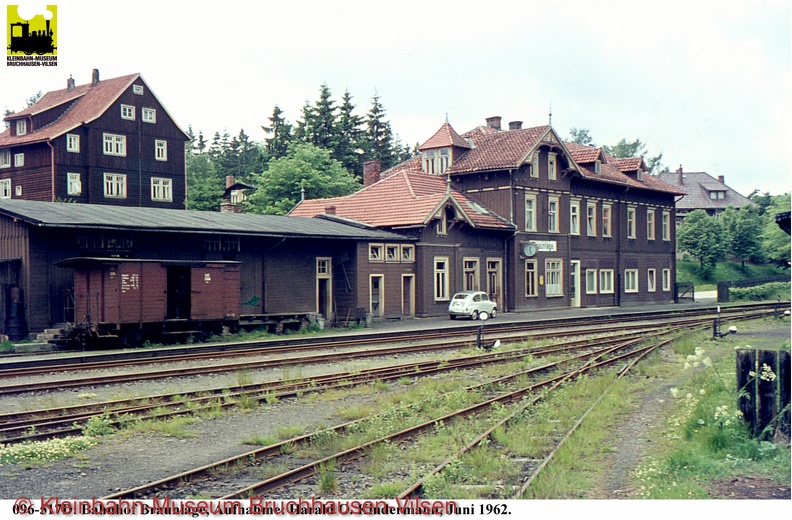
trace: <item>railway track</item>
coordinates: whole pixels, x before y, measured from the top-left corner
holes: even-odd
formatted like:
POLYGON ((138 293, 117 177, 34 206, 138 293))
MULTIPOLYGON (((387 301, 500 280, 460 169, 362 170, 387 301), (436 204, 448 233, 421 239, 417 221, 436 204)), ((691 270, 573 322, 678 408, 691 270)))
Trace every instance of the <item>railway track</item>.
MULTIPOLYGON (((38 392, 104 385, 112 385, 127 382, 164 379, 175 377, 196 376, 245 370, 255 370, 292 365, 305 365, 345 359, 358 359, 397 355, 410 353, 455 349, 470 345, 470 341, 479 328, 474 326, 454 334, 443 331, 412 331, 411 337, 414 341, 441 338, 443 340, 432 343, 416 343, 391 347, 365 348, 361 350, 324 352, 319 354, 254 361, 248 361, 120 374, 76 378, 45 382, 4 385, 0 386, 0 395, 10 395, 29 392, 38 392), (416 333, 423 332, 423 337, 416 333)), ((580 328, 579 322, 573 329, 537 332, 535 324, 506 324, 496 328, 486 327, 486 336, 512 340, 516 338, 523 340, 538 336, 546 337, 550 336, 557 337, 599 333, 623 330, 623 325, 603 326, 602 321, 596 321, 597 325, 590 328, 580 328)), ((722 322, 732 319, 747 319, 766 315, 773 312, 773 307, 751 306, 720 315, 722 322)), ((53 372, 51 368, 14 368, 0 371, 0 378, 5 378, 49 374, 53 372)), ((666 326, 683 326, 697 323, 702 315, 711 315, 711 313, 694 312, 691 316, 678 314, 662 323, 666 326)), ((326 344, 301 345, 278 347, 279 353, 320 349, 339 349, 338 343, 330 342, 326 344)), ((83 364, 79 365, 80 370, 128 367, 128 362, 103 361, 89 365, 83 364)), ((258 354, 276 354, 274 349, 266 349, 258 354)), ((199 359, 216 356, 203 353, 199 359)), ((64 366, 58 366, 54 371, 64 371, 64 366)), ((160 358, 157 363, 165 362, 165 358, 160 358)), ((71 366, 69 370, 75 370, 79 366, 71 366)), ((396 336, 403 342, 404 338, 396 336)))
MULTIPOLYGON (((264 495, 317 474, 323 466, 347 464, 366 455, 379 444, 404 442, 431 431, 443 424, 450 424, 460 419, 484 413, 496 406, 507 406, 534 394, 533 403, 540 397, 536 393, 546 389, 551 389, 579 374, 616 363, 637 355, 646 349, 635 349, 636 341, 629 340, 606 346, 602 346, 585 353, 574 355, 559 361, 523 370, 467 388, 465 392, 482 393, 480 397, 468 406, 440 416, 430 418, 394 432, 314 459, 293 467, 275 476, 229 491, 218 499, 245 498, 252 495, 264 495), (490 396, 492 390, 508 383, 512 384, 524 377, 541 375, 554 370, 559 372, 538 381, 490 396), (563 369, 573 363, 583 363, 574 369, 563 369), (613 355, 623 350, 627 350, 619 355, 613 355)), ((329 429, 300 436, 209 465, 107 496, 103 499, 136 498, 148 498, 165 493, 171 498, 207 493, 206 488, 215 489, 224 485, 216 482, 217 477, 225 480, 223 471, 234 467, 234 481, 248 480, 250 476, 241 476, 245 469, 261 467, 264 463, 274 466, 295 450, 317 443, 317 440, 358 431, 360 425, 373 419, 369 417, 339 425, 329 429)), ((390 411, 390 415, 397 415, 399 411, 390 411)), ((295 463, 304 462, 302 456, 295 463)))
MULTIPOLYGON (((107 426, 120 427, 132 417, 145 417, 149 419, 162 419, 181 415, 196 414, 209 409, 235 407, 242 401, 257 405, 271 400, 340 388, 347 388, 376 381, 390 381, 405 377, 423 377, 440 373, 479 367, 489 364, 516 361, 527 355, 545 357, 592 346, 592 338, 573 341, 567 341, 560 345, 522 348, 448 359, 413 362, 364 370, 353 373, 347 371, 293 380, 268 382, 219 388, 186 393, 157 395, 56 408, 0 414, 0 441, 7 443, 46 439, 52 437, 78 434, 91 417, 103 417, 107 426)), ((627 341, 638 341, 647 334, 656 333, 659 329, 655 327, 610 334, 607 338, 595 340, 595 344, 608 344, 627 341)))

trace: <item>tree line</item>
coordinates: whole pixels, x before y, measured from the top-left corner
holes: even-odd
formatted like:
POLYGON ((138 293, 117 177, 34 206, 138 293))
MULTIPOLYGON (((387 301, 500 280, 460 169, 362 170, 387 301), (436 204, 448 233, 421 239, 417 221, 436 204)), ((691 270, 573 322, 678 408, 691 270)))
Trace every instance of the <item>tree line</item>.
POLYGON ((277 104, 262 128, 268 136, 263 143, 255 143, 241 130, 237 136, 216 132, 209 143, 201 131, 196 135, 191 127, 187 130, 191 140, 187 148, 187 209, 217 211, 225 188, 225 177, 232 174, 237 181, 257 187, 242 205, 242 211, 271 214, 285 214, 302 198, 320 198, 347 195, 360 189, 364 162, 379 159, 384 170, 417 154, 417 143, 412 149, 402 144, 386 117, 386 111, 378 94, 373 95, 369 111, 360 116, 348 90, 340 100, 335 100, 329 87, 322 83, 317 102, 306 101, 296 122, 291 123, 277 104))

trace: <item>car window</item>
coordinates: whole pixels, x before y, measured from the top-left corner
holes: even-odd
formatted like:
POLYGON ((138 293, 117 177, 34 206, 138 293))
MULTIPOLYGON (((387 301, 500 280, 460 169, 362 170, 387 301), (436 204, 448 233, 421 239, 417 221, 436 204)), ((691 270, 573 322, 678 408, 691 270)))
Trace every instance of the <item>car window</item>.
POLYGON ((454 295, 453 299, 458 300, 463 300, 465 299, 467 295, 463 294, 458 294, 454 295))
POLYGON ((481 297, 481 301, 489 301, 489 299, 487 295, 486 294, 482 294, 481 297))
POLYGON ((474 296, 473 299, 474 302, 478 302, 481 301, 481 295, 478 295, 478 294, 474 296))

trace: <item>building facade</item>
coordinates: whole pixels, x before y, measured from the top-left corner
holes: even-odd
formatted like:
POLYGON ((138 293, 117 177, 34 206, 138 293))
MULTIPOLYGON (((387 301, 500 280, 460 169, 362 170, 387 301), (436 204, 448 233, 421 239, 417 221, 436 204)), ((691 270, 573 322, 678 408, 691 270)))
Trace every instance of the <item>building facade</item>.
POLYGON ((185 143, 190 138, 178 126, 141 76, 136 74, 100 81, 98 70, 94 69, 91 84, 78 85, 69 77, 66 89, 48 92, 33 106, 4 118, 8 127, 0 136, 0 198, 71 202, 174 209, 184 209, 186 197, 185 143))

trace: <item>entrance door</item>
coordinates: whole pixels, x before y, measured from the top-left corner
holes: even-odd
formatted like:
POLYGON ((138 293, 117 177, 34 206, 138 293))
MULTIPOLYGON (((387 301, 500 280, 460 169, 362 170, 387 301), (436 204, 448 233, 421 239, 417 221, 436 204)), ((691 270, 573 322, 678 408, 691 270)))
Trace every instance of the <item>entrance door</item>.
POLYGON ((580 267, 580 261, 576 260, 571 260, 570 278, 570 303, 571 307, 581 307, 580 267))
POLYGON ((373 317, 380 317, 384 315, 384 308, 385 304, 384 293, 384 275, 370 275, 370 315, 373 317))
POLYGON ((505 310, 503 299, 502 280, 502 263, 501 259, 491 259, 487 258, 487 290, 490 300, 495 301, 497 305, 498 310, 502 312, 505 310))
POLYGON ((332 312, 333 307, 332 296, 332 258, 317 258, 316 261, 317 312, 323 316, 325 320, 331 321, 333 319, 332 312))
POLYGON ((413 317, 415 316, 415 275, 410 274, 402 275, 402 315, 413 317))

